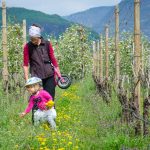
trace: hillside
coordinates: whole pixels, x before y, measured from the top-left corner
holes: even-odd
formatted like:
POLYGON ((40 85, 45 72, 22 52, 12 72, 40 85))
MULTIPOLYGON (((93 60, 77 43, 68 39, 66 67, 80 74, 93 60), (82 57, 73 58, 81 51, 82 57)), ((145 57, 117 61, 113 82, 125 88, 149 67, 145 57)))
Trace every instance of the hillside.
POLYGON ((64 16, 64 18, 70 21, 84 25, 93 29, 96 31, 97 31, 96 29, 98 28, 100 24, 101 24, 102 27, 102 24, 100 23, 102 23, 107 14, 108 14, 112 11, 113 7, 98 7, 96 8, 92 8, 85 11, 76 13, 68 16, 64 16))
MULTIPOLYGON (((64 19, 58 15, 54 14, 55 15, 49 15, 39 11, 30 10, 23 8, 17 8, 13 7, 15 8, 7 8, 7 19, 11 21, 12 22, 22 22, 23 19, 26 19, 27 23, 27 28, 34 23, 40 24, 43 28, 44 32, 47 34, 52 34, 57 37, 60 34, 65 31, 65 29, 71 25, 71 22, 68 21, 64 19)), ((0 26, 2 23, 2 13, 0 13, 0 22, 0 26)), ((1 7, 0 9, 0 12, 2 11, 1 7)))
MULTIPOLYGON (((49 15, 39 11, 31 10, 23 8, 19 8, 13 7, 11 8, 7 8, 7 20, 11 21, 9 22, 19 23, 17 22, 22 23, 23 19, 26 19, 27 23, 27 29, 30 28, 28 27, 34 23, 39 24, 41 27, 42 25, 42 30, 44 35, 52 35, 58 38, 58 36, 64 32, 65 32, 66 28, 70 27, 74 23, 65 19, 62 17, 56 14, 52 15, 49 15)), ((89 38, 98 38, 98 34, 97 33, 93 31, 88 27, 87 30, 91 32, 91 34, 89 38)), ((0 25, 2 25, 2 10, 0 7, 0 25)))
MULTIPOLYGON (((114 6, 109 6, 107 7, 98 7, 90 9, 87 10, 79 13, 72 14, 68 16, 65 16, 64 18, 70 21, 71 21, 82 24, 85 26, 90 27, 95 31, 99 33, 100 33, 104 31, 104 26, 107 24, 109 24, 112 32, 113 32, 114 24, 114 6)), ((119 5, 120 13, 120 31, 126 30, 127 31, 133 31, 134 21, 133 16, 134 18, 134 1, 128 0, 122 0, 119 5)), ((149 17, 150 11, 150 1, 146 0, 142 0, 141 3, 141 30, 144 35, 148 36, 149 40, 150 38, 150 21, 149 17)))

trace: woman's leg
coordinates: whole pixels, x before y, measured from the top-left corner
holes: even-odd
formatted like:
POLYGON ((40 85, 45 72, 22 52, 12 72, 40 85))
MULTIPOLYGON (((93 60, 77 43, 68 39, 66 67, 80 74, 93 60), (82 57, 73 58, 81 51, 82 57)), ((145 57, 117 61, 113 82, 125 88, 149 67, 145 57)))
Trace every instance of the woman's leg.
POLYGON ((55 89, 56 85, 55 81, 54 76, 51 77, 49 77, 45 79, 42 79, 43 86, 44 90, 46 90, 52 97, 54 102, 55 94, 55 89))

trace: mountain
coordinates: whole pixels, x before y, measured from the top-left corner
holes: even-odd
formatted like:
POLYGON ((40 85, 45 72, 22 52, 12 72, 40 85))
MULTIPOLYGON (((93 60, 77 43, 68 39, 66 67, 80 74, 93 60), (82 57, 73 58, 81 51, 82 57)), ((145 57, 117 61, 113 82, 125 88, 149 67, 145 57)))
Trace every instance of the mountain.
MULTIPOLYGON (((82 24, 87 27, 91 27, 92 29, 98 33, 102 33, 104 31, 104 27, 107 23, 109 25, 111 34, 112 33, 114 33, 114 21, 115 19, 114 14, 115 6, 110 6, 106 7, 98 7, 89 9, 85 11, 69 15, 70 16, 64 16, 64 18, 68 20, 73 22, 82 24)), ((120 31, 129 31, 133 32, 134 28, 134 0, 122 0, 119 4, 119 13, 120 27, 120 31)), ((142 0, 140 4, 141 12, 141 32, 145 35, 150 39, 150 20, 149 16, 150 12, 150 0, 142 0)))
MULTIPOLYGON (((49 15, 39 11, 30 10, 23 8, 17 8, 13 7, 11 8, 7 8, 6 13, 7 11, 7 20, 10 20, 12 22, 19 23, 17 22, 22 23, 23 19, 26 19, 27 24, 27 28, 34 23, 38 24, 43 27, 44 32, 42 33, 46 33, 48 35, 52 34, 53 35, 57 37, 63 32, 64 32, 66 28, 70 26, 72 24, 71 22, 66 20, 60 16, 55 14, 53 15, 49 15)), ((0 25, 2 25, 2 8, 0 8, 0 25)))
MULTIPOLYGON (((121 26, 121 30, 124 30, 122 29, 133 31, 134 29, 134 4, 133 0, 132 1, 130 0, 124 0, 120 3, 119 7, 121 8, 120 17, 122 19, 122 23, 124 19, 125 24, 124 22, 125 25, 126 23, 126 26, 121 26), (124 18, 124 13, 125 15, 128 11, 128 15, 127 15, 125 20, 124 18)), ((141 0, 140 7, 140 18, 141 28, 141 32, 145 35, 150 39, 150 16, 149 18, 150 12, 150 1, 148 0, 141 0)))
MULTIPOLYGON (((27 29, 30 28, 28 27, 34 23, 35 23, 41 26, 43 31, 43 34, 46 35, 52 35, 58 38, 61 33, 65 32, 66 28, 70 27, 74 23, 65 19, 62 17, 56 14, 52 15, 49 15, 39 11, 31 10, 23 8, 14 7, 10 8, 7 8, 6 13, 7 11, 7 20, 8 20, 12 23, 22 23, 23 19, 26 19, 27 25, 27 29)), ((98 38, 98 34, 90 29, 91 28, 87 28, 87 30, 91 32, 91 35, 89 37, 90 39, 94 39, 98 38)), ((2 8, 0 8, 0 25, 2 25, 2 8)))
POLYGON ((76 13, 68 16, 64 16, 64 18, 70 21, 84 25, 93 29, 94 29, 96 32, 99 27, 100 24, 102 27, 102 24, 101 24, 106 16, 106 15, 111 13, 113 9, 113 7, 95 7, 97 8, 92 8, 85 11, 76 13))

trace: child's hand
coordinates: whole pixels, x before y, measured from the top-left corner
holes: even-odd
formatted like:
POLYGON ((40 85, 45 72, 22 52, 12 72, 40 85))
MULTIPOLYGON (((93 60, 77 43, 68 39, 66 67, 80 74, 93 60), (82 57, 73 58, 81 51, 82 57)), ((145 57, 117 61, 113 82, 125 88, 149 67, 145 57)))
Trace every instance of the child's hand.
POLYGON ((27 113, 23 112, 20 114, 20 117, 24 117, 26 114, 27 113))

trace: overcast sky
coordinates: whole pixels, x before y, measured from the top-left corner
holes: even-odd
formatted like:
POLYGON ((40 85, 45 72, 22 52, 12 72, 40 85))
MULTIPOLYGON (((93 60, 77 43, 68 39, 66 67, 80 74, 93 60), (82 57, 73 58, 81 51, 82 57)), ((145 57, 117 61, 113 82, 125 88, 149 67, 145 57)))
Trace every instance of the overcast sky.
MULTIPOLYGON (((112 6, 117 4, 122 0, 5 0, 6 2, 7 7, 23 7, 29 9, 36 10, 44 12, 48 14, 57 14, 61 16, 68 15, 69 15, 73 13, 79 12, 90 8, 102 6, 112 6)), ((1 1, 3 0, 0 0, 1 1)))

